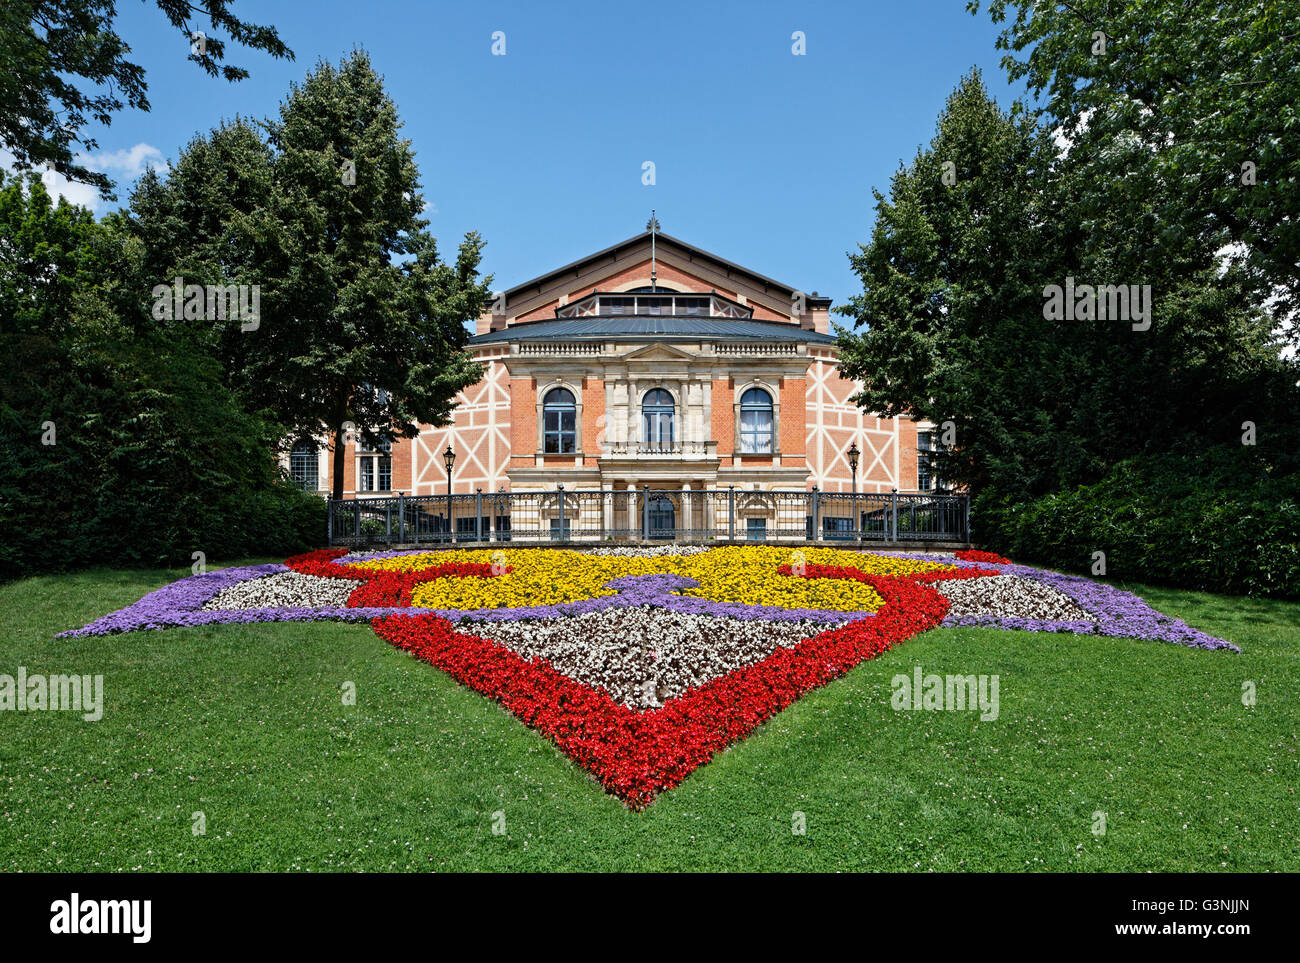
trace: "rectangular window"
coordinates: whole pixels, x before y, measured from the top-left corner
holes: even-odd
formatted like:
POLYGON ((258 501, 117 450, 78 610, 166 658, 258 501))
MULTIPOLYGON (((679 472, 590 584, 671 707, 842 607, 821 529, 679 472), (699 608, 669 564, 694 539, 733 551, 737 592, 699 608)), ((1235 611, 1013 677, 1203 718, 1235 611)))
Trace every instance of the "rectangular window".
POLYGON ((741 409, 740 440, 742 454, 772 453, 772 442, 772 415, 771 411, 753 410, 741 409))
POLYGON ((823 537, 827 539, 849 539, 853 537, 852 517, 827 517, 822 517, 823 537))
MULTIPOLYGON (((478 515, 464 517, 460 517, 456 519, 456 532, 458 541, 471 541, 476 539, 477 535, 477 531, 478 515)), ((488 520, 484 518, 484 526, 486 530, 488 520)))
POLYGON ((656 408, 644 410, 643 415, 643 424, 646 446, 653 448, 671 448, 674 440, 674 413, 671 409, 667 411, 656 408))
POLYGON ((357 446, 360 453, 358 468, 358 491, 378 492, 391 490, 391 440, 381 439, 372 445, 363 439, 357 446))
POLYGON ((392 478, 391 473, 391 455, 377 453, 360 456, 359 463, 358 490, 367 492, 390 491, 392 478))
POLYGON ((315 444, 310 442, 300 442, 292 449, 290 457, 290 471, 291 477, 295 484, 308 491, 315 491, 318 487, 318 453, 315 444))
POLYGON ((551 540, 560 541, 564 541, 568 540, 570 531, 570 519, 551 518, 550 521, 550 536, 551 540))
POLYGON ((764 541, 766 538, 767 526, 767 519, 763 517, 750 517, 746 519, 746 534, 747 540, 754 541, 764 541))
POLYGON ((496 515, 494 521, 495 539, 499 541, 509 541, 511 538, 511 517, 508 515, 496 515))
POLYGON ((544 410, 544 454, 570 454, 575 452, 576 444, 576 410, 570 409, 544 410))
POLYGON ((931 453, 934 449, 934 437, 933 432, 919 432, 917 438, 917 488, 921 491, 931 491, 934 485, 934 480, 931 468, 931 453))

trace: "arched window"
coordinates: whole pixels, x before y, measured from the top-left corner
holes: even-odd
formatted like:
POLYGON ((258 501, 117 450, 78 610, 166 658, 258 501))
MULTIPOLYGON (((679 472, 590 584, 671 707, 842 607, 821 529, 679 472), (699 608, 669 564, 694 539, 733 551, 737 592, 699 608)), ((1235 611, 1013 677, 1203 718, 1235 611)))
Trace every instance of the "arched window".
POLYGON ((770 394, 760 388, 750 388, 742 394, 740 408, 740 453, 771 453, 773 449, 773 402, 770 394))
POLYGON ((545 395, 543 405, 543 452, 551 454, 567 454, 574 453, 576 449, 576 401, 572 392, 564 388, 554 388, 545 395))
POLYGON ((314 491, 318 489, 318 451, 316 443, 309 439, 303 439, 295 443, 290 453, 290 474, 293 481, 305 490, 314 491))
POLYGON ((671 448, 674 441, 674 403, 671 394, 663 389, 653 389, 646 393, 642 400, 643 442, 648 448, 671 448))
POLYGON ((676 526, 676 519, 674 502, 668 495, 649 495, 648 509, 649 537, 669 539, 674 538, 676 526))

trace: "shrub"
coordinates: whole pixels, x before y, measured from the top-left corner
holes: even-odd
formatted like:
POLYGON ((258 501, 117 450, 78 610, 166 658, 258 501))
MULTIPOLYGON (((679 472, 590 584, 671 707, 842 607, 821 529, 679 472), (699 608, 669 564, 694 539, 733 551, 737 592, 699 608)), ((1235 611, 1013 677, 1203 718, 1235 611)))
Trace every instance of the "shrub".
POLYGON ((189 565, 192 551, 202 551, 210 560, 269 554, 283 556, 318 545, 325 536, 325 503, 282 479, 272 451, 276 432, 267 422, 244 411, 235 397, 220 385, 210 362, 171 343, 98 348, 73 355, 41 336, 17 335, 2 339, 7 360, 0 387, 0 515, 4 520, 4 538, 0 542, 0 579, 96 564, 189 565), (42 425, 54 423, 55 445, 42 444, 42 425))
POLYGON ((1018 503, 1007 493, 987 490, 977 498, 973 511, 981 543, 1020 562, 1038 562, 1066 570, 1091 572, 1094 551, 1105 552, 1107 576, 1211 591, 1286 597, 1300 597, 1300 469, 1281 459, 1272 463, 1245 446, 1215 448, 1196 455, 1172 454, 1137 457, 1116 464, 1100 482, 1018 503))

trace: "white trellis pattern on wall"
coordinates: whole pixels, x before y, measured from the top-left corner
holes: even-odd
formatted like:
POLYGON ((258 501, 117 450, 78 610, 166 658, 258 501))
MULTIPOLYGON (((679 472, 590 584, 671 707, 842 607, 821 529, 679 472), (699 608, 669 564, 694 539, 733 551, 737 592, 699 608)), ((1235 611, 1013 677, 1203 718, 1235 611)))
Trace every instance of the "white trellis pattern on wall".
POLYGON ((458 395, 453 425, 442 428, 424 428, 417 441, 413 456, 414 495, 446 494, 446 475, 443 454, 449 442, 456 454, 453 476, 453 490, 458 493, 473 493, 478 486, 487 491, 495 491, 502 486, 508 487, 506 472, 509 459, 511 426, 509 376, 501 354, 478 358, 487 367, 483 380, 458 395))
POLYGON ((899 420, 883 420, 863 411, 850 400, 861 385, 840 377, 838 368, 831 356, 820 356, 810 364, 807 378, 806 409, 809 469, 813 481, 822 491, 845 492, 852 490, 852 476, 846 452, 855 443, 860 452, 857 475, 859 492, 887 492, 893 487, 904 488, 899 476, 906 476, 901 461, 903 445, 899 420))

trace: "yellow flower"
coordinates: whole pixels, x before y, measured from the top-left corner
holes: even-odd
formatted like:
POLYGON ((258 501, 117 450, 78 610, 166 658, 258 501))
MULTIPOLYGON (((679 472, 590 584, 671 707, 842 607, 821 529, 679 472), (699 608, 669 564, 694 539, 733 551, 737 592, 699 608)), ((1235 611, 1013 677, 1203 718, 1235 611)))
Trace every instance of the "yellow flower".
POLYGON ((354 567, 395 572, 412 572, 447 563, 505 564, 512 570, 500 576, 438 579, 418 586, 413 593, 414 606, 461 610, 557 604, 616 594, 604 584, 620 577, 658 573, 678 574, 698 581, 698 587, 686 589, 681 593, 713 601, 843 611, 874 611, 884 603, 876 592, 860 582, 838 579, 808 579, 778 574, 781 565, 817 564, 853 567, 868 574, 899 575, 928 570, 949 570, 951 566, 831 548, 792 549, 775 546, 727 546, 689 555, 644 557, 593 555, 571 550, 553 549, 457 550, 424 552, 354 563, 354 567))

